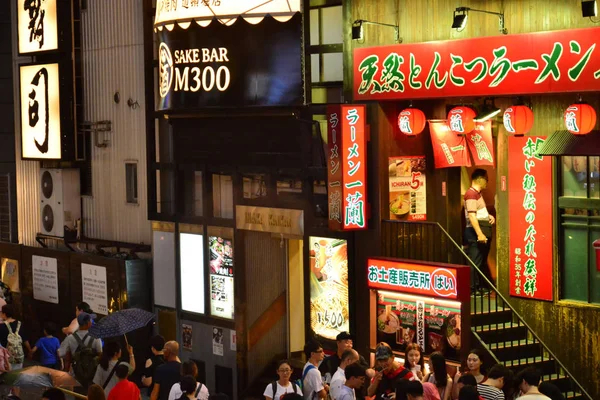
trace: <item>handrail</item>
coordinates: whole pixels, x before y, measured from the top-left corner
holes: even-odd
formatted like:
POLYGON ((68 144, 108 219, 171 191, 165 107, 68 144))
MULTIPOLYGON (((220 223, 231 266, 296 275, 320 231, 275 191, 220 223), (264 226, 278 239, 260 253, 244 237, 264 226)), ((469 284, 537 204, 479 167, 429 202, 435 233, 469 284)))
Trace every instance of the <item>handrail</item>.
POLYGON ((513 307, 508 301, 496 288, 493 284, 463 250, 462 246, 458 245, 456 242, 439 222, 429 221, 401 221, 385 220, 382 222, 397 223, 410 223, 426 225, 437 225, 438 227, 460 253, 467 259, 470 266, 474 267, 475 269, 488 285, 511 311, 517 318, 527 329, 531 334, 542 346, 552 358, 565 372, 568 376, 578 387, 581 392, 590 400, 592 400, 592 398, 574 376, 540 338, 524 319, 513 307))

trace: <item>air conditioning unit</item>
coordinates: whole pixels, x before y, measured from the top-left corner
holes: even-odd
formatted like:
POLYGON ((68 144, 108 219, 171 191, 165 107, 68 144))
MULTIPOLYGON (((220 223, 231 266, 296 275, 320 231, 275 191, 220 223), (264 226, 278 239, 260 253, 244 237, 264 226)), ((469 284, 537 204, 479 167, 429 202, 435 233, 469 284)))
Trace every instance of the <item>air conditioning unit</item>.
POLYGON ((76 221, 81 218, 80 185, 80 175, 78 169, 41 169, 40 174, 40 207, 41 233, 50 236, 61 237, 65 237, 65 229, 74 230, 76 221))

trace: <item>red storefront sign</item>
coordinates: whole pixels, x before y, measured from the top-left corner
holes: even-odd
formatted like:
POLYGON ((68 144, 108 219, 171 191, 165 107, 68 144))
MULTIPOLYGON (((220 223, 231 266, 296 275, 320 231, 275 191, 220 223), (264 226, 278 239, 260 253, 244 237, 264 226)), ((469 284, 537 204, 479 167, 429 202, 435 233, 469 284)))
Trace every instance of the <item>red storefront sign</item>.
POLYGON ((491 127, 492 125, 490 120, 482 122, 476 122, 475 129, 466 135, 469 149, 473 158, 473 163, 476 165, 485 165, 494 166, 494 152, 493 139, 491 127))
POLYGON ((366 130, 366 110, 364 105, 341 105, 339 106, 329 106, 327 110, 328 130, 328 192, 329 228, 333 230, 354 230, 367 228, 367 197, 366 174, 367 163, 366 156, 367 147, 366 130))
POLYGON ((464 166, 471 166, 468 150, 468 146, 466 136, 460 136, 451 132, 445 120, 440 120, 436 121, 429 121, 430 132, 434 154, 435 168, 442 168, 464 166))
POLYGON ((369 259, 367 272, 368 276, 368 284, 369 288, 380 289, 413 294, 452 299, 458 299, 457 273, 457 269, 431 265, 416 264, 391 260, 377 259, 369 259))
POLYGON ((600 45, 600 27, 590 28, 457 40, 440 41, 415 44, 406 44, 354 49, 354 79, 353 88, 354 100, 382 100, 448 97, 515 95, 544 93, 600 91, 600 45))
POLYGON ((552 301, 553 295, 552 242, 553 238, 552 213, 552 164, 551 157, 537 155, 537 149, 546 141, 544 137, 525 136, 508 138, 509 161, 508 166, 508 178, 510 221, 509 245, 510 293, 513 296, 552 301))

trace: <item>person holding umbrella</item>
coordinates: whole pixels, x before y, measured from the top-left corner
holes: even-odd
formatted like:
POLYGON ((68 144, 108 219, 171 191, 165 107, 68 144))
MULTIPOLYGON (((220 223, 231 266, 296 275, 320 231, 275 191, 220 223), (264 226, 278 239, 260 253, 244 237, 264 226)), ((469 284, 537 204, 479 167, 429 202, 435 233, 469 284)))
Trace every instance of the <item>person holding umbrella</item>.
POLYGON ((105 344, 99 364, 97 367, 95 375, 93 379, 93 383, 102 386, 107 397, 108 397, 111 391, 119 381, 119 380, 116 374, 118 366, 123 365, 127 367, 129 371, 129 375, 136 369, 135 360, 132 346, 128 346, 129 359, 129 363, 119 361, 121 357, 122 353, 121 349, 118 343, 110 341, 105 344))

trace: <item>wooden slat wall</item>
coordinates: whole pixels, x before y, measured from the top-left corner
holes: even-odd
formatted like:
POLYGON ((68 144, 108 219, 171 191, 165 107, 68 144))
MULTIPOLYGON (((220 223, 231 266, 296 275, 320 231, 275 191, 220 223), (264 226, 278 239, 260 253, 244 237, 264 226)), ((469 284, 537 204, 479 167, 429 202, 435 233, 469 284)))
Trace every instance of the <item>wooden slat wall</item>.
MULTIPOLYGON (((462 6, 492 11, 505 10, 505 24, 510 34, 599 26, 581 15, 581 1, 573 0, 348 0, 344 3, 344 36, 345 40, 344 69, 344 92, 346 100, 352 99, 352 52, 354 48, 394 44, 394 29, 369 25, 365 27, 365 39, 363 43, 351 40, 351 22, 359 19, 399 25, 403 43, 410 43, 500 35, 496 16, 470 12, 466 29, 462 32, 451 29, 454 8, 462 6)), ((597 364, 600 357, 600 308, 557 301, 552 303, 510 298, 511 302, 585 387, 594 398, 600 398, 600 369, 597 364)), ((430 138, 426 131, 416 138, 394 136, 397 112, 409 102, 389 102, 371 104, 368 117, 372 128, 373 159, 378 159, 370 179, 379 180, 379 190, 372 196, 378 196, 375 218, 387 218, 387 156, 425 154, 432 164, 430 138)), ((451 193, 453 187, 460 187, 460 174, 451 169, 434 171, 428 170, 428 219, 440 222, 456 237, 460 231, 460 196, 451 193), (447 181, 448 198, 440 197, 440 184, 447 181)), ((536 119, 531 135, 548 135, 556 130, 563 129, 562 114, 569 104, 576 101, 577 94, 540 95, 527 98, 531 103, 536 119)), ((509 216, 507 192, 502 192, 498 186, 498 213, 497 258, 500 290, 506 295, 508 291, 508 232, 509 216)), ((501 123, 494 122, 493 129, 497 138, 498 176, 507 176, 507 137, 501 123)), ((445 118, 448 101, 440 99, 415 102, 415 106, 426 111, 428 118, 445 118)), ((600 97, 597 92, 584 94, 584 98, 600 112, 600 97)), ((496 98, 496 105, 503 109, 515 102, 514 98, 496 98)), ((555 264, 556 299, 559 295, 558 287, 559 267, 555 264)))

